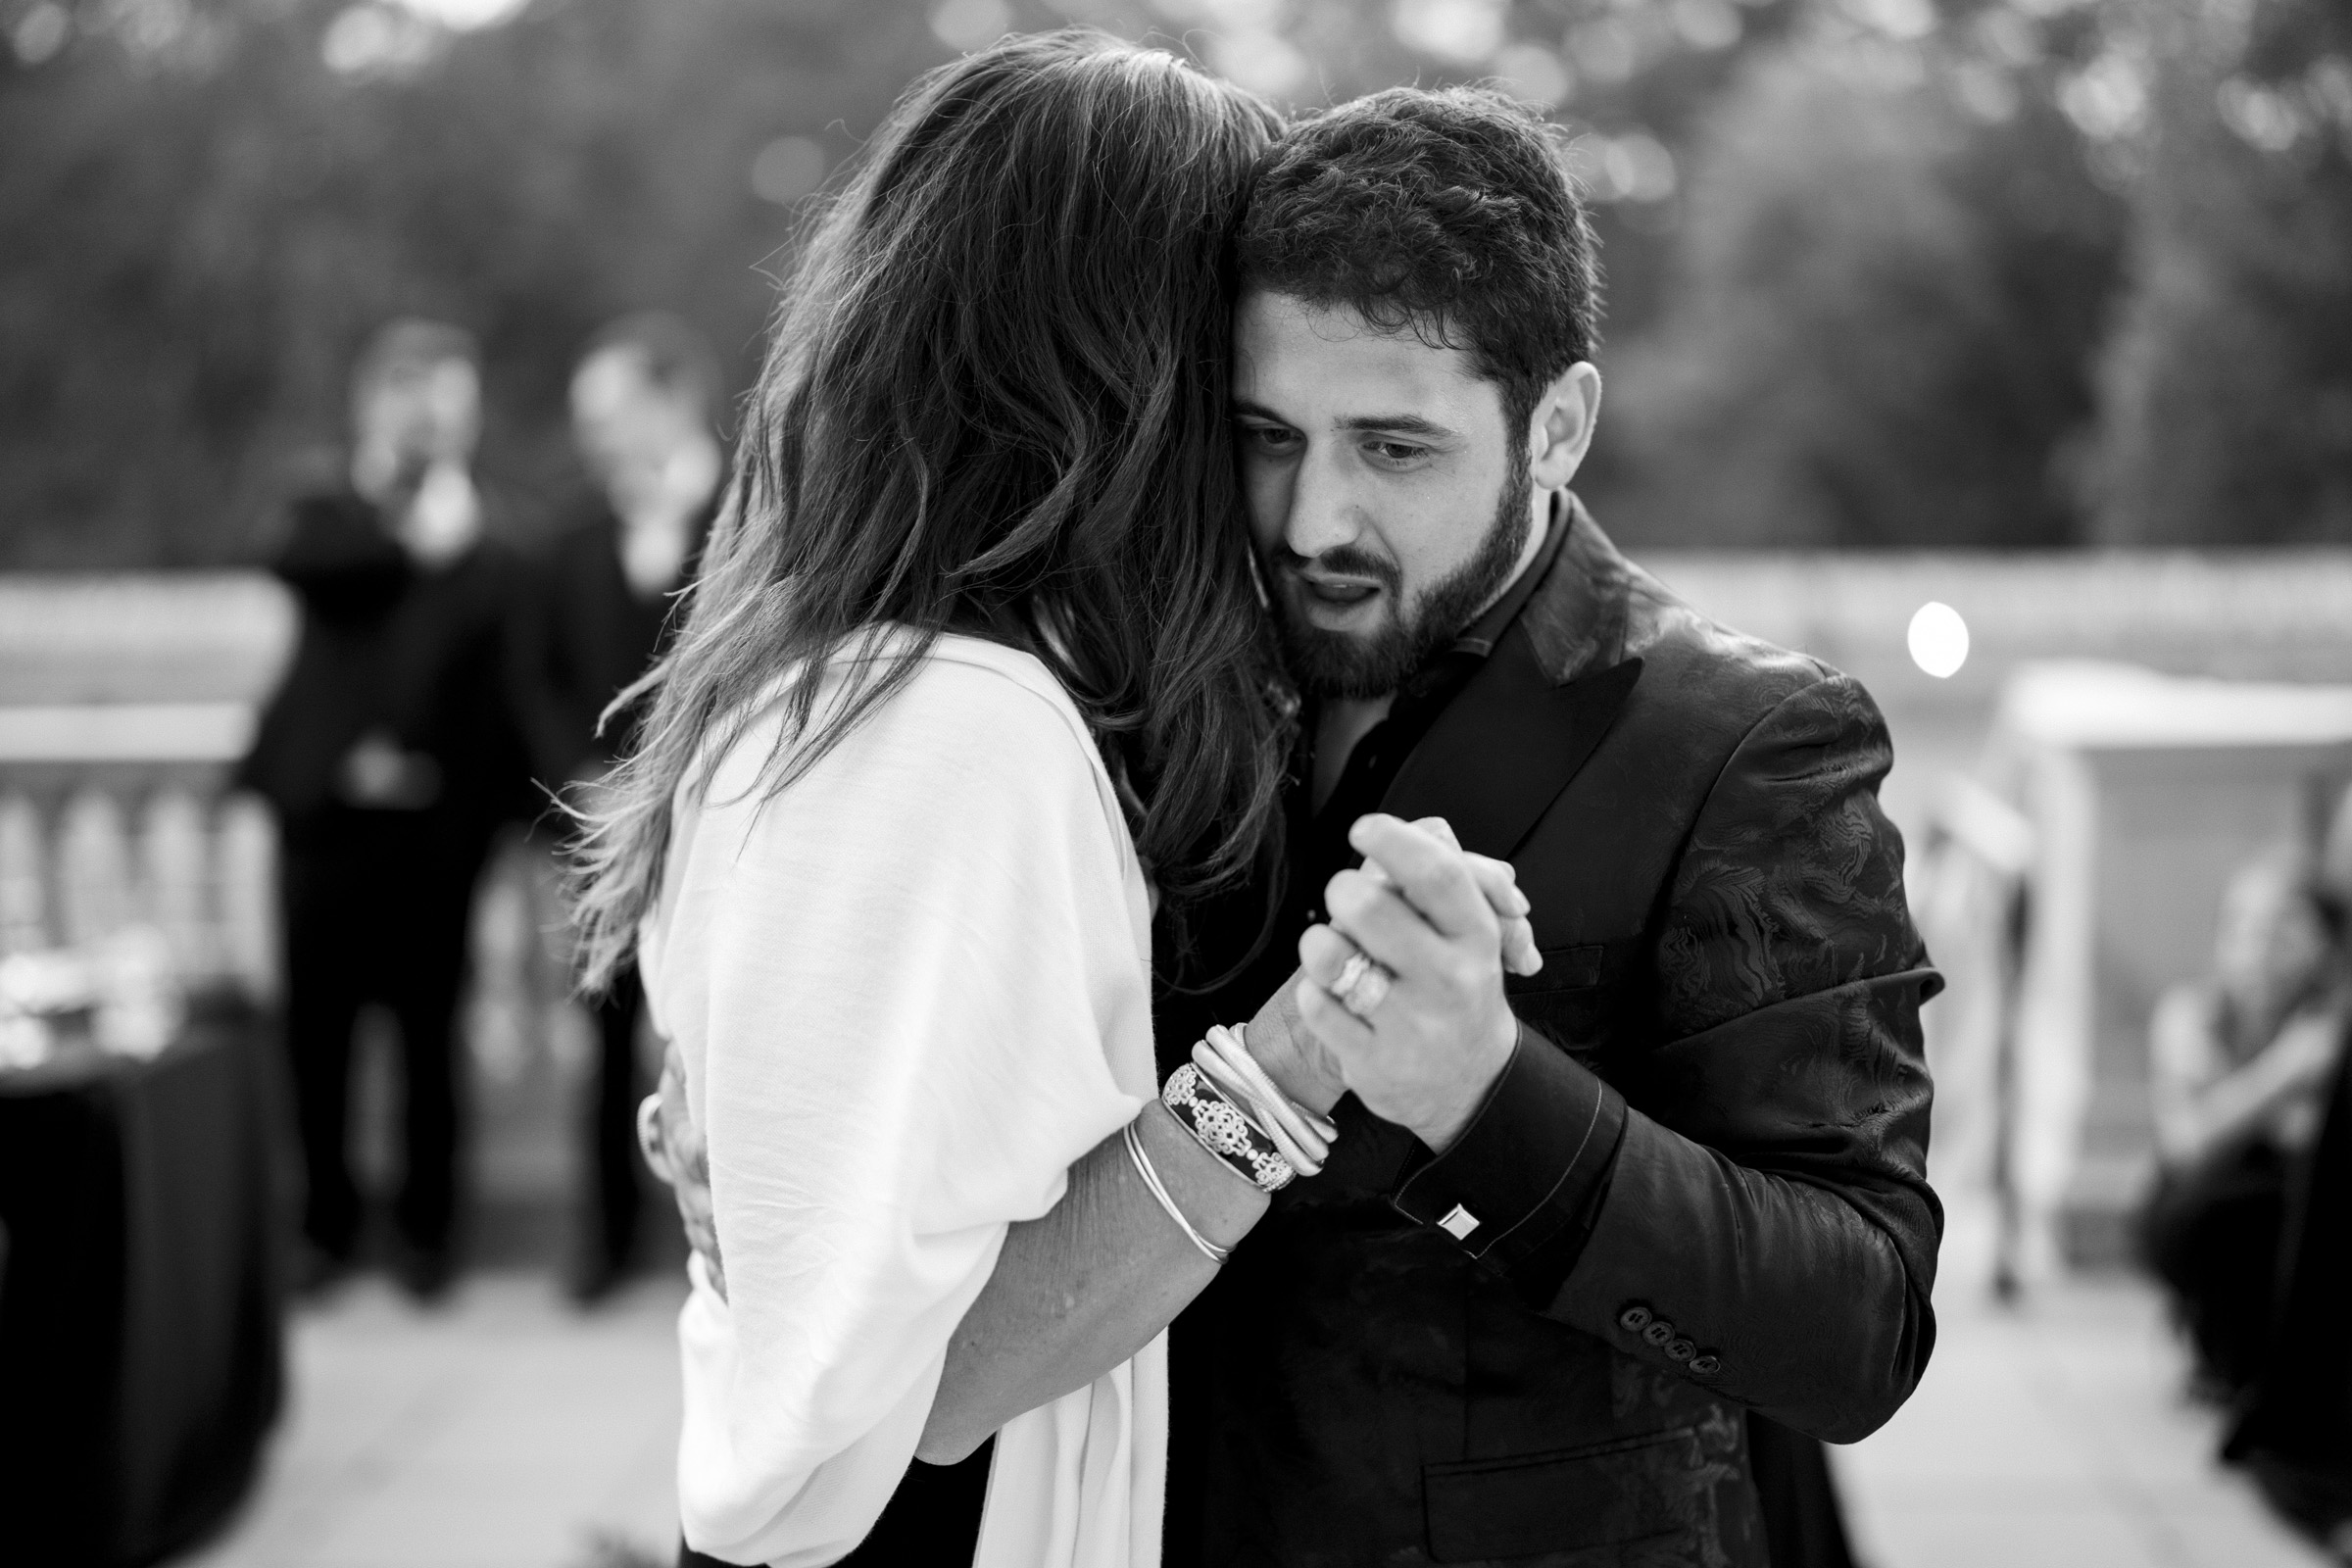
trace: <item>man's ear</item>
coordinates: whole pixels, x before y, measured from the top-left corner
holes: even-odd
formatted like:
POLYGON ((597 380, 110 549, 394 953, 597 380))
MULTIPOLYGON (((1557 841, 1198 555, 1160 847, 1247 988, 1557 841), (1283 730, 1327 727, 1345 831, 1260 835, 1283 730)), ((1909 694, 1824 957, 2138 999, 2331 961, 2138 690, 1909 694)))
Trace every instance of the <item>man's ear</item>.
POLYGON ((1601 378, 1596 367, 1588 361, 1577 362, 1546 387, 1532 416, 1529 446, 1531 475, 1535 488, 1548 491, 1566 487, 1582 465, 1592 439, 1601 399, 1601 378))

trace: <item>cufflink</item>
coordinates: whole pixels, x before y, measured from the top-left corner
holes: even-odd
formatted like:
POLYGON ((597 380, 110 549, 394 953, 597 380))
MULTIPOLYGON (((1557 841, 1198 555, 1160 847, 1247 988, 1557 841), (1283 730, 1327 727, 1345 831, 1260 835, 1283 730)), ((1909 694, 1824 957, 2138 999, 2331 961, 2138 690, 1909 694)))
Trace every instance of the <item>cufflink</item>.
POLYGON ((1482 1222, 1462 1204, 1458 1203, 1436 1223, 1458 1242, 1464 1241, 1482 1222))

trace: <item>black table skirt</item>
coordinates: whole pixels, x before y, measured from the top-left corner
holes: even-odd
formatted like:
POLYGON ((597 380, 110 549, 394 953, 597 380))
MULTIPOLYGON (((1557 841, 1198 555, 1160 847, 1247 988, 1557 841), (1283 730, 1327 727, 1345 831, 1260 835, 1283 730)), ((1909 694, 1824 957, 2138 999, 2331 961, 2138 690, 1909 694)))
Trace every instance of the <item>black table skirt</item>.
POLYGON ((9 1234, 0 1279, 0 1556, 44 1568, 109 1568, 153 1562, 199 1540, 231 1513, 247 1489, 283 1389, 277 1058, 274 1038, 252 1016, 211 1016, 153 1061, 97 1060, 0 1076, 0 1222, 9 1234))

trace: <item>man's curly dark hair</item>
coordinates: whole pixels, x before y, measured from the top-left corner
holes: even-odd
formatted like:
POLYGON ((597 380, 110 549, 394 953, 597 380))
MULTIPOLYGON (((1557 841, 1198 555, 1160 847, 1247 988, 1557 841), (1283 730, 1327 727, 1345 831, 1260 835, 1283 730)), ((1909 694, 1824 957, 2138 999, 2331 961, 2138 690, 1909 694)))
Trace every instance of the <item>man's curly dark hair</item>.
POLYGON ((1572 366, 1592 357, 1598 340, 1600 275, 1594 237, 1547 124, 1536 113, 1491 90, 1457 87, 1439 90, 1400 87, 1385 90, 1301 119, 1261 157, 1252 194, 1236 240, 1241 282, 1323 307, 1348 306, 1379 331, 1412 331, 1432 345, 1467 349, 1482 375, 1498 383, 1510 432, 1518 440, 1545 386, 1572 366))

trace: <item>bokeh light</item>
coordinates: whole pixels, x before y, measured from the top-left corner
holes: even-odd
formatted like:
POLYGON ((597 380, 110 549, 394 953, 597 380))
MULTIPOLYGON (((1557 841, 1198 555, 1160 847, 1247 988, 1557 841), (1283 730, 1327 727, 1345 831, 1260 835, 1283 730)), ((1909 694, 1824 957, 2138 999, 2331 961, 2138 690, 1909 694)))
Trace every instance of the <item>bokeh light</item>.
POLYGON ((750 172, 750 184, 756 195, 779 206, 789 206, 817 189, 829 172, 830 160, 822 144, 808 136, 784 136, 766 143, 755 158, 750 172))
POLYGON ((508 20, 519 12, 528 0, 399 0, 405 8, 443 25, 461 30, 489 26, 508 20))
POLYGON ((1907 636, 1908 651, 1917 666, 1936 679, 1949 678, 1964 665, 1970 650, 1970 634, 1964 618, 1950 606, 1933 600, 1921 606, 1910 620, 1907 636))
POLYGON ((951 48, 966 52, 984 48, 1012 28, 1014 18, 1004 0, 944 0, 931 13, 930 24, 934 36, 951 48))

